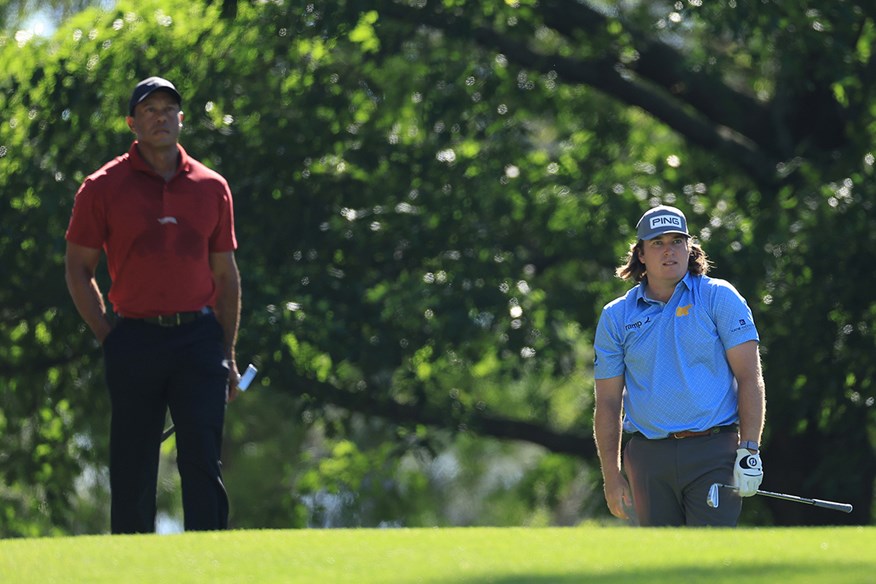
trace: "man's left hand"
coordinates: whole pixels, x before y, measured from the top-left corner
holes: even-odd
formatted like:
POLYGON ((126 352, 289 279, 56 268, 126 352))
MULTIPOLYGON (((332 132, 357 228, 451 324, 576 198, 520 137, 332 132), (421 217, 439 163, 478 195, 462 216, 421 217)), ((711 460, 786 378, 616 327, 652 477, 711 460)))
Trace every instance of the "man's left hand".
POLYGON ((737 452, 736 462, 734 468, 734 483, 738 490, 739 497, 749 497, 755 495, 761 484, 763 477, 762 461, 758 453, 752 454, 747 448, 739 448, 737 452))

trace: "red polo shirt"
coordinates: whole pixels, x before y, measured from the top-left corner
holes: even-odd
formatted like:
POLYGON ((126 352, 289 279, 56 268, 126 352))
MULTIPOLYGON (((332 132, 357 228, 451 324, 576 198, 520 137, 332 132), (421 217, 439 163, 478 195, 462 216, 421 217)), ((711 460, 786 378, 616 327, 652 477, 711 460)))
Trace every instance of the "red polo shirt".
POLYGON ((66 237, 69 242, 86 247, 104 249, 112 283, 108 297, 116 312, 127 317, 140 318, 195 310, 215 304, 215 286, 209 263, 209 254, 232 251, 237 248, 233 224, 233 202, 227 180, 191 157, 178 145, 181 161, 176 173, 169 182, 160 177, 141 156, 135 142, 127 153, 111 161, 86 178, 76 195, 73 210, 66 237))

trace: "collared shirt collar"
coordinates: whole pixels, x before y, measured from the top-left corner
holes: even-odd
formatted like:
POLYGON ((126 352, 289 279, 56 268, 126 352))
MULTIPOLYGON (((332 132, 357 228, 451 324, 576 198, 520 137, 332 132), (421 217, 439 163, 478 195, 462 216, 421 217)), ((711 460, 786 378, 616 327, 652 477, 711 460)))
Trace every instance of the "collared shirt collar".
MULTIPOLYGON (((128 152, 133 168, 138 171, 147 172, 152 174, 156 174, 154 170, 141 154, 137 146, 136 139, 132 144, 128 152)), ((180 161, 174 177, 178 175, 182 172, 188 172, 190 169, 190 160, 188 155, 183 146, 177 143, 177 147, 180 157, 180 161)))
MULTIPOLYGON (((635 293, 637 302, 640 301, 648 303, 660 303, 659 301, 646 297, 645 292, 647 285, 647 276, 645 276, 636 288, 635 293)), ((690 271, 687 271, 684 276, 679 282, 679 284, 683 284, 688 290, 692 290, 692 280, 693 276, 690 271)), ((676 284, 676 289, 678 288, 678 284, 676 284)))

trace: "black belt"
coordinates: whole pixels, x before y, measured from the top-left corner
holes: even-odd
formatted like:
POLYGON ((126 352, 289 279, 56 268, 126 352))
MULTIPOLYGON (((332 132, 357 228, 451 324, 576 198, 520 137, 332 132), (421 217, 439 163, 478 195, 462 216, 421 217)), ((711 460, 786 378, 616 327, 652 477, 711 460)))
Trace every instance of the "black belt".
MULTIPOLYGON (((202 317, 212 313, 211 307, 205 307, 198 311, 188 312, 180 312, 153 317, 137 318, 130 318, 130 320, 135 320, 164 327, 174 327, 193 322, 202 317)), ((127 319, 129 317, 121 317, 127 319)))

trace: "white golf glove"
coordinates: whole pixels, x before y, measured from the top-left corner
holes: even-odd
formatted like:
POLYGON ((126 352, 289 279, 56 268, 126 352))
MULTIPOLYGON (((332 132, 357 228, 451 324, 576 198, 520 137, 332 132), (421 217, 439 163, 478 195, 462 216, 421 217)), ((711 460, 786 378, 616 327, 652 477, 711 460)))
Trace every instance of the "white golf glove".
POLYGON ((747 448, 739 448, 737 452, 736 462, 734 468, 734 483, 738 490, 739 497, 749 497, 755 495, 762 482, 763 477, 762 462, 758 453, 752 454, 747 448))

